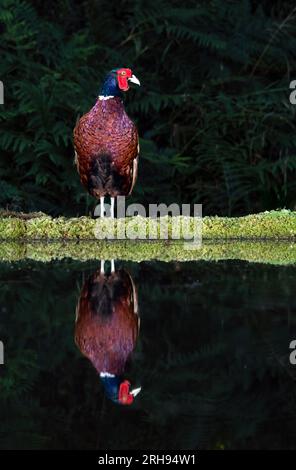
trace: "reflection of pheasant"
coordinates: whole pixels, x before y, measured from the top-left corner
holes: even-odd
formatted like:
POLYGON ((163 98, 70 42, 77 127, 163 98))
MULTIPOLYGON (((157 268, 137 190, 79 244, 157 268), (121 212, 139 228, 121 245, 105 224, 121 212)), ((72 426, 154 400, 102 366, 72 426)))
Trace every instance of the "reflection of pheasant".
POLYGON ((138 133, 135 125, 126 113, 122 99, 123 93, 127 91, 131 82, 140 85, 139 80, 133 75, 131 70, 127 68, 119 68, 111 71, 107 76, 103 84, 97 101, 91 110, 78 121, 74 130, 75 159, 80 177, 82 183, 91 195, 100 199, 101 215, 104 216, 104 196, 111 196, 111 216, 114 216, 114 197, 119 195, 126 196, 131 193, 137 176, 138 158, 139 149, 138 140, 138 133))
POLYGON ((137 296, 135 286, 131 277, 124 269, 117 272, 112 271, 110 275, 105 275, 103 271, 98 271, 88 278, 82 289, 78 303, 76 313, 75 341, 82 353, 88 358, 99 373, 108 397, 119 404, 131 404, 135 396, 141 389, 130 390, 130 384, 123 376, 126 364, 134 349, 138 335, 139 326, 137 296))

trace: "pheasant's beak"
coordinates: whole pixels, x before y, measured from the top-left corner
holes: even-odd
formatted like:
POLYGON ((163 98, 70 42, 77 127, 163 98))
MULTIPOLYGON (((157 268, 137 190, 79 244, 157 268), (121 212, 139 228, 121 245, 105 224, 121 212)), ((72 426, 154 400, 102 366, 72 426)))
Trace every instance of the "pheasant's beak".
POLYGON ((130 394, 134 396, 132 397, 135 397, 140 393, 141 389, 141 387, 137 388, 136 388, 131 391, 130 394))
POLYGON ((134 75, 131 76, 133 77, 128 78, 128 82, 129 81, 139 86, 140 86, 140 82, 136 76, 134 75))

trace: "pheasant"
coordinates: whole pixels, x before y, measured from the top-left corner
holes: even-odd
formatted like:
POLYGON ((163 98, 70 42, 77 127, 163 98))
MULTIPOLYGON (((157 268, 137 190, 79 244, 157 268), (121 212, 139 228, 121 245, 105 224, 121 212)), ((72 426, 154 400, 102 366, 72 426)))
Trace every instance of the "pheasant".
POLYGON ((129 68, 117 68, 108 73, 102 85, 98 99, 92 109, 78 120, 74 130, 75 163, 82 183, 91 195, 100 200, 100 214, 102 218, 105 214, 104 201, 105 196, 111 196, 111 216, 114 217, 114 198, 120 195, 125 196, 129 195, 132 191, 137 177, 138 167, 139 143, 137 128, 127 114, 123 102, 123 92, 129 91, 129 83, 141 84, 129 68))
POLYGON ((124 378, 125 367, 135 347, 139 329, 138 305, 136 288, 130 275, 123 269, 115 272, 113 261, 111 273, 107 276, 104 272, 104 262, 101 262, 101 269, 88 278, 82 289, 78 302, 76 312, 75 341, 82 354, 89 359, 99 374, 108 398, 119 404, 130 405, 141 389, 137 388, 130 391, 130 382, 124 378))

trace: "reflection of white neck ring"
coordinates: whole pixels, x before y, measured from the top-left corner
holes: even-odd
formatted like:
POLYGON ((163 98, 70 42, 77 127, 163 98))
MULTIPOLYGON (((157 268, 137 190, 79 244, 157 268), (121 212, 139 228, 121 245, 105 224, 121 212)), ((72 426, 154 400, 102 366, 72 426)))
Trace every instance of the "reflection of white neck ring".
POLYGON ((115 377, 115 375, 107 372, 101 372, 100 375, 100 377, 115 377))

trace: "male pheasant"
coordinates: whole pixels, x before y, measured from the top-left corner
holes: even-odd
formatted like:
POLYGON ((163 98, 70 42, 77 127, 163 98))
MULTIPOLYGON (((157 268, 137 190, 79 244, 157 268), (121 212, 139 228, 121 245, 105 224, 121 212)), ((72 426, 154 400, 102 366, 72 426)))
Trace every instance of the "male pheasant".
POLYGON ((120 195, 125 196, 130 194, 134 186, 137 177, 139 148, 137 128, 127 114, 123 102, 123 92, 128 91, 130 82, 139 85, 141 84, 129 68, 117 68, 108 73, 101 88, 99 96, 95 104, 89 112, 82 116, 75 126, 74 133, 75 160, 80 178, 82 183, 91 195, 100 200, 101 216, 105 215, 104 204, 104 196, 111 196, 111 216, 114 217, 114 198, 120 195))

